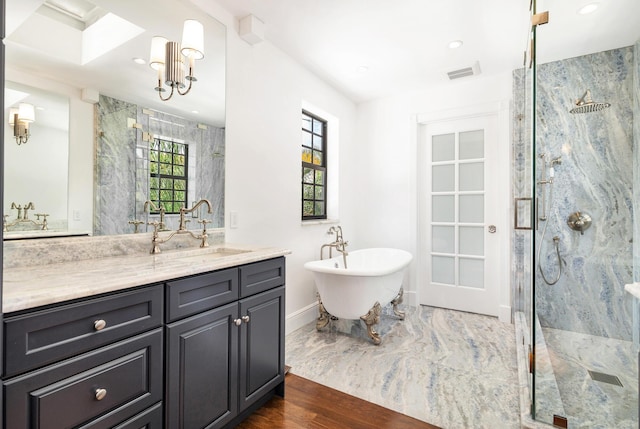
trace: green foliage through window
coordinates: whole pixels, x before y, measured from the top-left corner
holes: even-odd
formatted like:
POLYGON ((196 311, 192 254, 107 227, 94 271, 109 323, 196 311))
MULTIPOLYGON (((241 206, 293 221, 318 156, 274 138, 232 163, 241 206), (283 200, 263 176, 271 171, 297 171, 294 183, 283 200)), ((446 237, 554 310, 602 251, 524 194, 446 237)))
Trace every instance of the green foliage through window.
POLYGON ((166 213, 179 213, 180 208, 187 206, 188 174, 188 145, 161 139, 156 139, 150 143, 149 152, 149 164, 150 178, 149 182, 150 200, 154 202, 158 207, 164 207, 166 213))

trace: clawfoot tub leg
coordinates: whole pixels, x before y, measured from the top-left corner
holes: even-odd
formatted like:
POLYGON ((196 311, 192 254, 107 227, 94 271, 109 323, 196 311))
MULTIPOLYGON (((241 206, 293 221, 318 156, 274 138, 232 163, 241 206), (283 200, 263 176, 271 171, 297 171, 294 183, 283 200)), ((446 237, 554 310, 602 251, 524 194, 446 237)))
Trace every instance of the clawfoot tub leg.
POLYGON ((381 341, 380 335, 375 330, 373 326, 379 322, 381 311, 381 307, 379 303, 380 302, 376 302, 366 315, 361 316, 360 319, 364 321, 367 327, 368 334, 373 341, 374 345, 380 345, 381 341))
POLYGON ((328 325, 331 319, 331 315, 327 312, 323 304, 322 303, 320 296, 318 294, 318 298, 319 306, 318 305, 319 312, 319 316, 316 323, 316 328, 317 330, 321 330, 323 328, 328 325))
POLYGON ((394 314, 402 320, 406 319, 405 318, 405 312, 401 311, 398 309, 398 305, 403 302, 403 287, 401 287, 397 296, 390 302, 393 306, 393 310, 394 314))

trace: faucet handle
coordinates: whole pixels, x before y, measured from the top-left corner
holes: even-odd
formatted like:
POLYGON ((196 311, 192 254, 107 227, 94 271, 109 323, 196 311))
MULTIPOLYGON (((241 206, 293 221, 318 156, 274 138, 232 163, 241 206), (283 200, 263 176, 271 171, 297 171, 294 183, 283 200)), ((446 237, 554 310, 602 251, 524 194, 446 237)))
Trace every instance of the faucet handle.
POLYGON ((128 221, 128 224, 133 225, 134 225, 134 233, 138 233, 139 231, 139 225, 143 224, 145 222, 135 219, 133 220, 128 221))

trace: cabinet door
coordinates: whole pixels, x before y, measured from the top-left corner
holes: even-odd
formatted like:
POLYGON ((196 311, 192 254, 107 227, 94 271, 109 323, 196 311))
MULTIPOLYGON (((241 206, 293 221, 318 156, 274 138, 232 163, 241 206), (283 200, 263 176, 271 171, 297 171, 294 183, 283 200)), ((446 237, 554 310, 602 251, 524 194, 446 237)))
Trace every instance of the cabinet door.
POLYGON ((238 413, 237 388, 238 354, 238 337, 239 327, 233 322, 237 317, 237 303, 232 303, 168 325, 167 333, 166 400, 165 404, 166 416, 165 427, 175 429, 185 429, 219 427, 231 420, 238 413))
POLYGON ((284 352, 285 288, 283 286, 240 300, 240 315, 244 321, 241 328, 240 343, 240 407, 242 411, 260 398, 268 391, 276 387, 284 381, 284 352))

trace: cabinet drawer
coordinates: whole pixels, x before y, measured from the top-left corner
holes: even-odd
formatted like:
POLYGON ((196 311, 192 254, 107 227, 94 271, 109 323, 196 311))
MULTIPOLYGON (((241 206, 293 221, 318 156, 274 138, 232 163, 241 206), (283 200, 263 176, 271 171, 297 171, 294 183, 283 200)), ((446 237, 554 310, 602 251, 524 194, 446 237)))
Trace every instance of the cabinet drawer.
POLYGON ((125 338, 162 325, 162 285, 134 290, 72 304, 63 305, 18 316, 6 318, 4 322, 5 332, 5 376, 12 376, 125 338), (99 326, 104 321, 104 327, 99 326))
POLYGON ((171 322, 234 301, 238 299, 238 272, 237 268, 233 268, 167 282, 167 321, 171 322))
POLYGON ((154 406, 144 411, 122 423, 114 427, 113 429, 163 429, 163 412, 162 403, 159 403, 154 406))
POLYGON ((42 429, 68 427, 97 428, 111 428, 162 400, 163 387, 162 374, 162 328, 149 332, 55 364, 4 382, 6 427, 17 429, 35 427, 42 429), (104 389, 104 397, 99 398, 99 389, 104 389))
POLYGON ((285 284, 285 268, 284 257, 283 257, 268 260, 246 265, 240 267, 240 281, 241 287, 240 296, 242 298, 280 286, 285 284))

